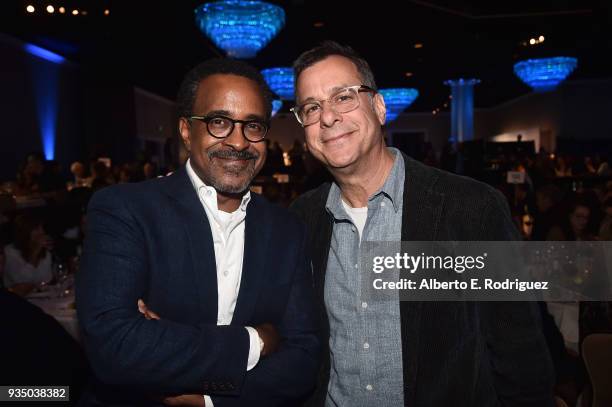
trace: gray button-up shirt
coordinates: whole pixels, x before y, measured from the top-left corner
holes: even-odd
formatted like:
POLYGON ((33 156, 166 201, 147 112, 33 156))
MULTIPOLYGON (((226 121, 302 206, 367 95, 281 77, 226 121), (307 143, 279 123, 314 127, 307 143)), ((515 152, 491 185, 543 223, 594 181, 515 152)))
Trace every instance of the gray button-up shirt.
MULTIPOLYGON (((361 297, 361 283, 368 281, 359 267, 360 239, 358 230, 342 206, 340 188, 333 182, 326 203, 326 209, 334 218, 333 232, 326 273, 324 297, 330 325, 330 344, 331 360, 330 378, 326 406, 403 406, 403 380, 399 301, 369 302, 361 297)), ((393 167, 382 188, 369 198, 367 218, 362 237, 362 241, 401 241, 403 194, 405 175, 404 159, 397 149, 388 148, 395 156, 393 167)))

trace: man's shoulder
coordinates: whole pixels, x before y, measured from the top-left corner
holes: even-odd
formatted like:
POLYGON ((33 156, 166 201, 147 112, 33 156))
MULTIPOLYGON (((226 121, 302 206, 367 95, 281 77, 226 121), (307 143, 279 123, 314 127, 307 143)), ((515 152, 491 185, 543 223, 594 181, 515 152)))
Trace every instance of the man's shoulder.
POLYGON ((289 210, 294 213, 299 217, 304 220, 309 216, 307 215, 315 211, 324 209, 327 198, 332 184, 328 182, 322 184, 318 187, 308 191, 299 196, 290 206, 289 210))
POLYGON ((164 190, 164 186, 167 181, 165 177, 133 183, 116 184, 106 187, 99 190, 94 193, 91 200, 90 205, 118 205, 125 204, 136 205, 154 202, 154 196, 164 190))
POLYGON ((502 193, 492 186, 483 182, 470 177, 444 172, 444 176, 441 177, 440 188, 444 189, 454 196, 466 199, 475 199, 479 200, 486 199, 490 199, 494 196, 502 193))
POLYGON ((255 219, 258 221, 266 222, 265 227, 269 227, 275 230, 281 230, 285 233, 290 233, 293 231, 302 229, 302 223, 296 214, 288 209, 268 200, 264 197, 254 193, 251 193, 252 198, 252 203, 258 208, 257 211, 265 215, 255 219))
POLYGON ((500 191, 485 183, 469 177, 455 174, 438 168, 432 167, 409 158, 406 162, 406 168, 408 175, 407 183, 408 193, 410 190, 410 180, 420 183, 428 192, 432 192, 444 196, 447 202, 453 202, 458 205, 472 205, 472 203, 483 203, 498 199, 502 195, 500 191))

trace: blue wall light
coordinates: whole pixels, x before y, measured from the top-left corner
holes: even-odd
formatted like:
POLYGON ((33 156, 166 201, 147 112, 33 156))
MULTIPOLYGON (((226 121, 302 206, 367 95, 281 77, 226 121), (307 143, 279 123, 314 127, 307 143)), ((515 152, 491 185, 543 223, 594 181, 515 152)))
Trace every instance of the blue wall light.
POLYGON ((55 160, 56 129, 59 99, 58 101, 59 87, 59 65, 65 61, 65 58, 55 53, 48 50, 32 44, 24 44, 24 50, 35 57, 29 61, 30 69, 33 81, 32 81, 41 140, 44 153, 46 160, 55 160))
POLYGON ((386 117, 386 121, 390 122, 396 119, 402 111, 412 104, 419 94, 418 90, 413 88, 390 88, 386 89, 379 89, 379 93, 383 96, 387 110, 386 117))
POLYGON ((262 70, 261 72, 269 87, 283 100, 294 100, 294 76, 292 68, 284 67, 277 67, 262 70))
POLYGON ((558 86, 562 81, 566 79, 569 75, 577 66, 577 59, 570 57, 555 57, 551 58, 531 59, 518 62, 514 66, 514 72, 522 81, 531 87, 536 91, 546 91, 551 90, 558 86))
POLYGON ((32 44, 25 44, 24 49, 30 54, 35 56, 46 60, 50 62, 60 64, 65 61, 65 58, 60 55, 40 47, 32 44))
POLYGON ((228 56, 236 58, 252 58, 275 37, 285 23, 285 12, 281 7, 261 1, 230 0, 205 3, 195 9, 196 23, 200 30, 212 40, 217 46, 225 51, 228 56))

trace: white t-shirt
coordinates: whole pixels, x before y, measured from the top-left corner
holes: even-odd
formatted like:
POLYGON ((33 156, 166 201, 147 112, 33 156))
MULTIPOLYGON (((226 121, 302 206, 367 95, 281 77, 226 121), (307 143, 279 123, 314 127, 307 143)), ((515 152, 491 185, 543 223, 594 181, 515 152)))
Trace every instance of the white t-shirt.
POLYGON ((344 208, 347 213, 359 231, 360 241, 363 234, 363 229, 364 229, 367 218, 368 211, 368 207, 354 208, 350 206, 343 200, 341 200, 344 208))

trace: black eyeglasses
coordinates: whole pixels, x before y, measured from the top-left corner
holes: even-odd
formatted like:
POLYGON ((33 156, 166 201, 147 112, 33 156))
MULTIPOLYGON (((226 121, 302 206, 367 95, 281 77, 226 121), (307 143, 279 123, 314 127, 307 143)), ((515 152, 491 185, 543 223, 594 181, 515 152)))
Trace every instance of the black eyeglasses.
POLYGON ((253 142, 259 142, 264 139, 270 127, 268 123, 258 120, 238 120, 220 115, 213 115, 211 116, 191 116, 187 118, 190 120, 197 120, 206 123, 208 133, 213 137, 220 139, 228 137, 233 131, 236 123, 242 124, 242 133, 246 140, 253 142))

